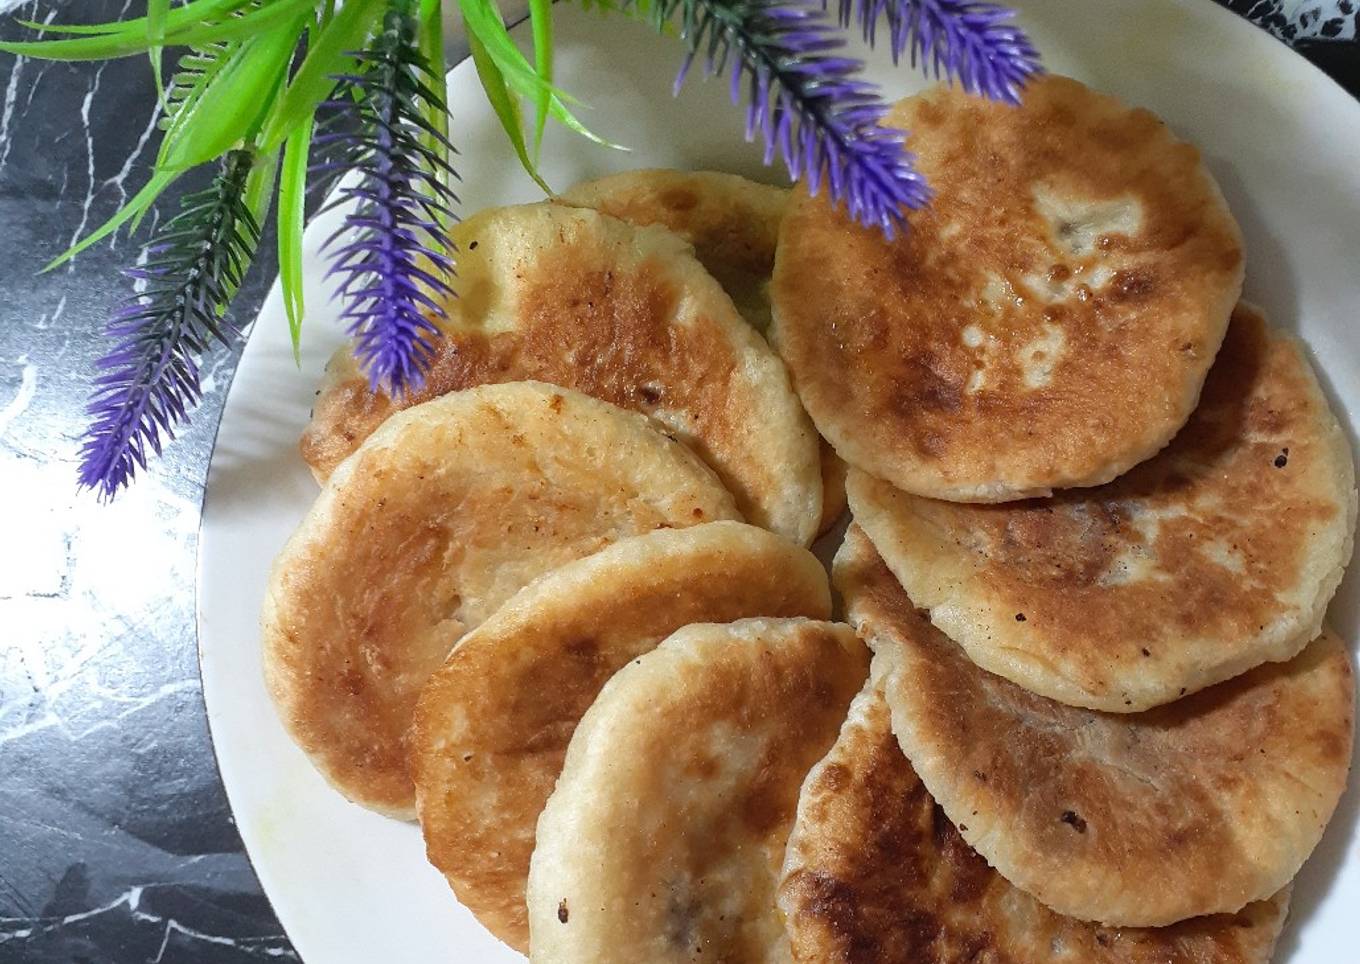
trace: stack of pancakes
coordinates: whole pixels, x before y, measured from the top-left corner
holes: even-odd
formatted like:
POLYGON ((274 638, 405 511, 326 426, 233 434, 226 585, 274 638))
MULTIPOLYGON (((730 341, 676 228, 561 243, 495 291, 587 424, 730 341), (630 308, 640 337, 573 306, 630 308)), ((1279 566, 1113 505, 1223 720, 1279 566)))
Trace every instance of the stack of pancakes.
POLYGON ((1194 148, 1176 141, 1160 121, 1061 77, 1034 83, 1017 111, 941 89, 902 103, 893 113, 939 195, 906 237, 888 245, 853 227, 822 199, 799 195, 784 219, 773 286, 773 335, 815 424, 851 466, 847 485, 854 522, 836 558, 835 575, 851 623, 874 651, 873 671, 834 749, 805 784, 780 895, 798 960, 971 960, 986 947, 1015 960, 1266 960, 1284 918, 1290 881, 1318 841, 1344 786, 1351 750, 1354 691, 1347 651, 1321 624, 1350 555, 1357 503, 1349 446, 1298 343, 1240 304, 1243 257, 1236 223, 1194 148))
POLYGON ((755 185, 730 175, 644 171, 581 185, 554 202, 484 211, 457 227, 460 286, 426 387, 403 399, 372 394, 346 351, 333 358, 301 447, 324 491, 275 564, 263 620, 268 682, 286 727, 325 776, 355 803, 422 824, 430 859, 484 925, 533 961, 1267 961, 1287 914, 1290 882, 1318 841, 1346 783, 1355 694, 1347 650, 1321 623, 1350 554, 1357 500, 1349 446, 1298 343, 1239 302, 1243 274, 1240 232, 1198 154, 1152 117, 1060 77, 1045 77, 1012 109, 939 88, 894 109, 937 196, 896 241, 856 225, 824 198, 755 185), (827 572, 806 546, 827 530, 846 621, 835 622, 827 572), (846 498, 854 520, 838 539, 846 498))

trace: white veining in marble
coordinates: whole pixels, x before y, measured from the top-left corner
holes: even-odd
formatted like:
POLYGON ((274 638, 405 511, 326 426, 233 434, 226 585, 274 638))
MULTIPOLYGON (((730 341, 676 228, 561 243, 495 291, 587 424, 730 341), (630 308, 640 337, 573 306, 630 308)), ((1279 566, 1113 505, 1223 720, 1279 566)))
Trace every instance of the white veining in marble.
MULTIPOLYGON (((81 127, 84 137, 86 149, 86 192, 81 205, 80 218, 67 243, 73 246, 84 237, 90 222, 90 213, 94 203, 97 191, 97 184, 95 170, 95 146, 90 121, 90 112, 94 99, 98 92, 107 63, 101 63, 94 73, 90 86, 85 95, 80 109, 81 127)), ((68 274, 75 271, 77 262, 73 259, 67 263, 68 274)))
MULTIPOLYGON (((259 890, 222 796, 203 714, 194 636, 195 550, 203 473, 233 354, 215 347, 203 364, 214 375, 202 412, 133 488, 108 507, 76 488, 76 472, 97 356, 105 352, 104 323, 131 290, 119 271, 135 259, 127 245, 98 244, 62 272, 39 273, 44 263, 98 225, 145 183, 156 147, 159 110, 146 57, 76 65, 0 55, 0 386, 0 496, 7 507, 0 572, 0 813, 0 961, 93 960, 231 962, 296 957, 259 890)), ((78 0, 20 4, 0 0, 0 9, 43 23, 105 20, 135 12, 133 0, 78 0)), ((138 240, 151 233, 183 189, 177 184, 148 215, 138 240)), ((261 276, 242 289, 247 318, 264 290, 261 276)), ((6 40, 35 34, 0 22, 6 40)))
POLYGON ((149 959, 151 964, 162 964, 171 940, 176 935, 187 939, 188 944, 203 943, 234 948, 254 957, 297 960, 297 954, 274 938, 241 938, 212 934, 187 926, 172 917, 168 918, 142 909, 143 898, 150 885, 136 885, 110 900, 94 908, 53 918, 26 920, 0 917, 0 946, 12 940, 29 939, 99 917, 125 911, 127 915, 139 922, 163 926, 163 933, 155 956, 149 959))
POLYGON ((37 366, 28 362, 28 355, 19 355, 16 363, 21 366, 20 383, 13 397, 0 410, 0 438, 4 435, 10 423, 27 409, 35 394, 37 385, 37 366))

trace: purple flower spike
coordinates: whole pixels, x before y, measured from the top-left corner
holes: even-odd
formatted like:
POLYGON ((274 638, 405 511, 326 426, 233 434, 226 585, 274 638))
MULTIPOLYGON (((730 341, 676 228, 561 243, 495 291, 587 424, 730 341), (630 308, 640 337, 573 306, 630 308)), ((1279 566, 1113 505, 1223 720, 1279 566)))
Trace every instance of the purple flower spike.
POLYGON ((907 51, 913 65, 919 65, 928 76, 956 80, 969 92, 1012 104, 1019 102, 1021 92, 1028 79, 1042 71, 1038 53, 1026 34, 1010 22, 1015 12, 1003 6, 975 0, 839 0, 838 16, 843 27, 858 21, 865 40, 872 45, 876 40, 876 26, 886 20, 894 63, 907 51))
POLYGON ((80 487, 96 490, 102 500, 110 500, 147 465, 148 455, 160 455, 163 443, 185 422, 202 397, 198 358, 213 339, 226 343, 238 332, 220 316, 239 285, 259 240, 259 229, 245 203, 245 187, 253 162, 248 151, 231 152, 211 188, 183 197, 179 213, 164 225, 146 249, 146 263, 124 274, 144 287, 110 318, 105 331, 114 344, 100 362, 87 412, 92 418, 82 449, 78 480, 80 487))
POLYGON ((328 277, 338 279, 336 294, 345 300, 342 316, 355 343, 355 355, 373 390, 397 397, 420 390, 441 333, 436 321, 446 317, 445 300, 454 295, 450 282, 455 271, 442 226, 455 218, 450 207, 458 200, 447 184, 456 176, 446 160, 453 148, 427 118, 427 112, 446 109, 430 83, 439 81, 415 43, 416 23, 410 15, 393 9, 369 49, 353 54, 360 62, 360 73, 338 77, 337 97, 325 106, 337 111, 315 142, 322 156, 312 173, 357 172, 357 178, 342 184, 331 206, 353 205, 344 225, 327 240, 322 250, 332 259, 328 277))
POLYGON ((833 203, 844 204, 852 217, 865 226, 881 229, 890 240, 905 222, 904 208, 921 208, 932 194, 904 146, 905 134, 879 125, 887 110, 875 87, 857 77, 863 63, 840 55, 844 41, 822 8, 799 0, 661 0, 652 6, 652 17, 658 25, 666 24, 679 9, 682 38, 690 49, 676 83, 682 82, 694 57, 702 57, 707 75, 721 73, 732 60, 731 90, 734 103, 740 100, 744 86, 747 104, 745 129, 748 141, 758 133, 765 144, 765 164, 781 157, 792 178, 805 181, 815 195, 825 183, 833 203))

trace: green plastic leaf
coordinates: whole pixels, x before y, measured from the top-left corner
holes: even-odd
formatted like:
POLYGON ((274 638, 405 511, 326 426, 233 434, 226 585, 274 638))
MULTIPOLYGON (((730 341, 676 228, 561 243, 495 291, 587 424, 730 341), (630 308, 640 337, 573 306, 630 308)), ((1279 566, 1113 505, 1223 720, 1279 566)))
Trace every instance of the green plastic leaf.
POLYGON ((530 0, 530 16, 535 58, 534 67, 544 86, 535 99, 535 119, 533 149, 533 159, 536 165, 541 158, 541 147, 552 98, 554 38, 553 40, 552 0, 530 0))
MULTIPOLYGON (((81 61, 114 59, 148 52, 153 45, 149 28, 149 18, 144 17, 103 26, 118 27, 113 32, 71 37, 64 39, 11 42, 0 42, 0 51, 38 59, 65 61, 81 61)), ((198 2, 171 9, 165 16, 164 41, 173 44, 186 44, 198 41, 181 39, 186 32, 202 32, 205 28, 220 27, 233 21, 227 15, 248 5, 251 0, 198 0, 198 2)), ((51 25, 38 24, 38 28, 46 31, 86 34, 93 30, 70 28, 63 30, 51 25)))
POLYGON ((529 154, 524 137, 522 119, 517 98, 508 87, 504 76, 476 33, 468 28, 467 38, 474 65, 487 97, 510 141, 512 146, 524 169, 535 182, 548 194, 553 193, 540 175, 529 154))
MULTIPOLYGON (((219 156, 248 136, 262 114, 274 100, 273 94, 286 75, 299 39, 309 17, 298 17, 285 27, 261 33, 244 42, 213 77, 195 100, 180 111, 177 122, 166 135, 163 153, 163 166, 172 169, 185 169, 219 156)), ((278 145, 265 144, 262 149, 266 154, 278 145)))
MULTIPOLYGON (((219 17, 250 5, 255 0, 191 0, 170 10, 166 18, 166 29, 172 30, 219 17)), ((51 33, 73 35, 102 35, 124 33, 147 35, 149 16, 129 19, 82 25, 52 24, 16 19, 17 23, 30 29, 51 33)))
MULTIPOLYGON (((432 80, 433 87, 442 92, 445 86, 444 79, 443 24, 441 0, 421 0, 419 15, 419 48, 436 76, 432 80)), ((439 136, 426 134, 423 138, 428 148, 445 162, 449 161, 446 143, 449 133, 449 118, 447 110, 444 106, 422 102, 425 119, 439 136)), ((441 213, 436 217, 439 228, 438 237, 441 242, 447 235, 448 217, 441 213)))
MULTIPOLYGON (((420 33, 419 38, 420 50, 434 75, 431 86, 441 94, 445 94, 445 68, 443 64, 443 13, 441 0, 420 0, 420 33)), ((425 119, 445 140, 449 135, 449 110, 429 104, 425 119)), ((430 142, 432 148, 443 154, 445 148, 432 136, 430 142)))
POLYGON ((294 130, 285 142, 277 208, 277 237, 280 278, 295 363, 300 364, 300 333, 304 310, 302 251, 308 159, 315 120, 309 118, 294 130))
POLYGON ((155 166, 160 168, 165 166, 167 150, 182 134, 182 128, 192 116, 197 103, 211 82, 232 60, 240 46, 237 42, 223 42, 215 45, 191 48, 181 54, 166 94, 167 105, 161 127, 166 132, 159 146, 155 166))
POLYGON ((122 33, 106 36, 84 37, 69 39, 9 42, 0 42, 0 52, 37 59, 59 61, 87 61, 113 59, 145 53, 149 47, 146 32, 137 33, 122 33))
POLYGON ((272 0, 250 11, 219 21, 188 28, 168 36, 166 42, 178 45, 197 45, 237 39, 247 39, 279 24, 290 22, 305 13, 310 13, 315 0, 272 0))
POLYGON ((147 38, 150 46, 148 51, 155 85, 163 107, 165 106, 164 82, 162 72, 162 59, 164 50, 165 20, 170 7, 170 0, 148 0, 147 9, 147 38))
MULTIPOLYGON (((316 0, 273 0, 246 11, 254 3, 232 0, 233 4, 245 12, 233 17, 230 9, 217 17, 198 22, 188 22, 176 27, 169 23, 177 9, 171 8, 163 41, 165 46, 191 46, 238 38, 251 38, 279 24, 292 20, 304 10, 311 10, 316 0)), ((48 40, 18 43, 0 43, 0 51, 42 59, 65 61, 83 61, 120 58, 150 51, 151 46, 145 18, 126 22, 139 28, 103 36, 85 37, 72 40, 48 40)))
POLYGON ((460 6, 468 36, 476 38, 504 76, 509 87, 522 96, 533 96, 546 86, 550 94, 557 96, 562 93, 545 84, 532 66, 515 45, 506 27, 499 9, 494 0, 460 0, 460 6))
POLYGON ((335 86, 333 75, 352 72, 356 65, 349 52, 362 48, 370 30, 384 10, 383 0, 347 0, 330 21, 310 34, 307 54, 282 96, 278 109, 273 112, 261 136, 261 145, 268 150, 281 144, 293 130, 310 117, 335 86))
POLYGON ((279 150, 256 155, 246 182, 244 193, 244 203, 258 224, 262 224, 267 215, 273 196, 279 163, 279 150))
POLYGON ((54 269, 110 235, 130 219, 148 210, 160 194, 178 177, 180 172, 170 171, 155 171, 146 185, 103 225, 47 264, 42 270, 45 272, 54 269))
POLYGON ((533 67, 515 45, 493 0, 461 0, 460 4, 469 38, 476 37, 503 76, 509 89, 518 95, 536 99, 542 88, 550 89, 549 115, 560 123, 582 136, 596 143, 616 149, 626 149, 602 139, 586 128, 565 106, 565 102, 572 99, 559 90, 545 84, 533 67))

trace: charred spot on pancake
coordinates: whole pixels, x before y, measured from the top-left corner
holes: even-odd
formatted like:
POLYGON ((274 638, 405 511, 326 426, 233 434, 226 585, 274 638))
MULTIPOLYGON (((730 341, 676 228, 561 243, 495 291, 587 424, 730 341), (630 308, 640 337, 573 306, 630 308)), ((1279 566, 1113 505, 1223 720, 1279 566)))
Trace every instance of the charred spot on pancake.
POLYGON ((565 653, 573 660, 577 662, 592 664, 598 662, 600 658, 600 648, 598 642, 592 638, 582 638, 567 643, 564 648, 565 653))
POLYGON ((1131 301, 1140 300, 1151 294, 1155 286, 1154 280, 1147 272, 1128 269, 1117 271, 1112 280, 1111 286, 1115 300, 1120 301, 1131 301))
POLYGON ((919 359, 907 359, 904 369, 898 376, 892 399, 893 407, 904 414, 914 414, 921 411, 955 414, 961 409, 963 397, 963 381, 944 367, 943 360, 931 358, 919 359))
POLYGON ((700 199, 694 190, 683 187, 676 187, 662 191, 660 197, 661 203, 670 210, 680 212, 693 210, 699 203, 700 199))
POLYGON ((638 387, 638 393, 642 400, 649 405, 655 405, 660 401, 663 396, 663 387, 655 383, 646 383, 638 387))
POLYGON ((832 764, 823 769, 820 776, 821 784, 828 790, 834 792, 841 791, 847 787, 851 778, 851 773, 847 767, 837 764, 832 764))
POLYGON ((1087 828, 1087 823, 1081 816, 1074 811, 1067 810, 1062 813, 1060 818, 1062 822, 1072 827, 1079 833, 1085 833, 1087 828))

